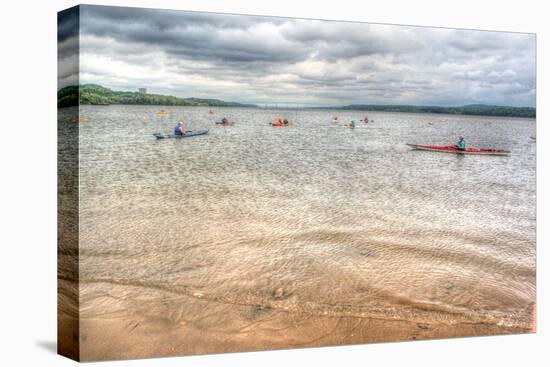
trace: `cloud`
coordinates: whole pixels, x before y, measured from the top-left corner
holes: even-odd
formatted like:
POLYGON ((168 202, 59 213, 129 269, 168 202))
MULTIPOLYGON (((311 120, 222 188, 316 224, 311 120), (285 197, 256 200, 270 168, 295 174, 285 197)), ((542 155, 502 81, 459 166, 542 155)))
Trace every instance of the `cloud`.
POLYGON ((74 7, 58 13, 58 88, 62 88, 69 85, 76 85, 79 81, 79 21, 79 7, 74 7))
POLYGON ((63 42, 70 38, 78 36, 79 22, 79 7, 73 7, 58 13, 58 42, 63 42))
POLYGON ((526 34, 341 22, 129 8, 120 8, 83 5, 81 9, 81 82, 92 82, 119 89, 134 89, 143 85, 153 92, 177 95, 227 99, 235 101, 256 103, 283 102, 321 104, 382 103, 395 104, 430 104, 451 105, 474 103, 535 106, 535 35, 526 34))

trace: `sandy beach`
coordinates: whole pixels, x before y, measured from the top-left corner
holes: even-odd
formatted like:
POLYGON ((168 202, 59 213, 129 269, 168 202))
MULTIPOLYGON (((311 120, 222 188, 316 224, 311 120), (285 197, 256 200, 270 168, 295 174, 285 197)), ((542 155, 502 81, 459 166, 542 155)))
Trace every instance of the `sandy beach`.
POLYGON ((120 317, 114 314, 112 318, 82 318, 80 323, 81 333, 81 361, 145 358, 159 356, 188 355, 328 346, 462 337, 513 334, 533 332, 528 325, 509 327, 483 322, 428 323, 395 319, 391 320, 365 317, 335 317, 296 313, 253 305, 230 305, 192 297, 165 298, 163 305, 165 313, 153 315, 146 305, 132 314, 120 317), (197 320, 196 313, 205 315, 197 320), (209 314, 202 313, 206 308, 209 314))

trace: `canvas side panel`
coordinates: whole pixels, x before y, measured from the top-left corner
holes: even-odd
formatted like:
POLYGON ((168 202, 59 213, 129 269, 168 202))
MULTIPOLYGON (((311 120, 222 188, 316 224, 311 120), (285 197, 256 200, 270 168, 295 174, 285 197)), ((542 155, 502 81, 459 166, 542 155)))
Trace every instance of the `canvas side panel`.
POLYGON ((79 360, 79 236, 79 101, 79 6, 58 13, 58 140, 58 274, 58 308, 57 337, 58 353, 74 360, 79 360))

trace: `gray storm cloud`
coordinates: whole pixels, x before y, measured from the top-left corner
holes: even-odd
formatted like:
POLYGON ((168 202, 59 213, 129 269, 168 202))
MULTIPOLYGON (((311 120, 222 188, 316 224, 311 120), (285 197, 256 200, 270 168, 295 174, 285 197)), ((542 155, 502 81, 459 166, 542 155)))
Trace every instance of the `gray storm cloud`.
MULTIPOLYGON (((373 104, 409 104, 454 105, 480 103, 519 106, 534 106, 536 82, 535 58, 536 44, 535 35, 527 34, 342 22, 129 8, 123 8, 83 5, 80 9, 80 83, 95 83, 120 90, 130 90, 143 86, 156 93, 223 99, 251 103, 291 102, 316 105, 373 104)), ((59 34, 60 42, 69 42, 71 34, 59 34)))

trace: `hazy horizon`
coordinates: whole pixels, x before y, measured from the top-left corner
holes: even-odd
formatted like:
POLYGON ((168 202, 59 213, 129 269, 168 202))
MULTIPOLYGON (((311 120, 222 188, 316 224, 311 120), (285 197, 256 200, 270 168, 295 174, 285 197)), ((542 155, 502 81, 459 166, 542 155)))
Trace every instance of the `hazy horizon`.
MULTIPOLYGON (((536 109, 536 106, 522 106, 500 105, 494 105, 475 103, 464 105, 446 105, 424 104, 394 104, 390 103, 378 104, 361 103, 346 105, 318 105, 288 102, 263 102, 261 103, 241 103, 245 106, 264 108, 286 108, 290 109, 305 108, 321 108, 323 109, 338 108, 350 106, 400 106, 423 107, 439 107, 446 108, 461 107, 477 105, 492 107, 528 108, 536 109)), ((186 96, 180 97, 172 95, 153 93, 148 90, 146 94, 167 96, 188 99, 199 98, 194 96, 186 96)), ((109 88, 113 91, 118 92, 133 92, 138 93, 138 90, 129 90, 125 89, 109 88)), ((78 84, 79 88, 86 85, 96 85, 100 87, 104 87, 103 85, 92 83, 78 84)), ((214 96, 207 99, 220 100, 226 102, 235 102, 237 101, 222 100, 214 96)), ((77 86, 72 84, 57 88, 60 90, 64 88, 77 86)))

